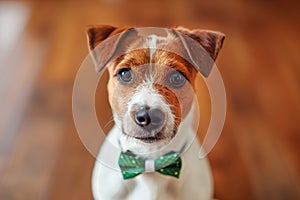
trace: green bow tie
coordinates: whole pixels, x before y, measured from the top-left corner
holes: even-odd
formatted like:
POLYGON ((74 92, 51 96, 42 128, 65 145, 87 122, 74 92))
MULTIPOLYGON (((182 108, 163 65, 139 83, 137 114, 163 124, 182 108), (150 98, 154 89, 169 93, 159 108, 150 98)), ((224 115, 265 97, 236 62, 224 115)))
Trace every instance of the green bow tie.
POLYGON ((154 160, 149 160, 139 157, 135 155, 131 152, 129 151, 124 152, 121 152, 118 162, 120 168, 123 176, 123 179, 129 179, 134 177, 144 172, 153 172, 155 171, 165 175, 172 176, 178 178, 179 178, 180 171, 182 164, 181 157, 180 159, 180 154, 177 152, 171 152, 154 160))

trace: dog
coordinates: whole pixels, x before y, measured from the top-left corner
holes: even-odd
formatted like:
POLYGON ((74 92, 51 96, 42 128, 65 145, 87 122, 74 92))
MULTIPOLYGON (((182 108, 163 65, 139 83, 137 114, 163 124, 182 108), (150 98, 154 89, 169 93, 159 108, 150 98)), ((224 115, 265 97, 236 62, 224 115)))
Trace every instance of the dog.
POLYGON ((110 163, 120 167, 119 171, 99 162, 95 163, 92 179, 92 189, 94 198, 101 200, 127 199, 132 200, 167 200, 184 199, 207 200, 213 198, 213 180, 208 160, 198 158, 200 146, 196 138, 187 149, 186 147, 187 141, 192 141, 196 134, 195 123, 195 108, 194 93, 196 76, 199 70, 204 77, 208 76, 213 65, 209 60, 214 62, 222 46, 225 37, 223 33, 213 31, 197 29, 192 30, 182 27, 177 27, 170 29, 166 29, 164 36, 153 34, 146 36, 138 36, 134 28, 130 27, 117 27, 106 25, 88 27, 87 31, 88 45, 96 65, 96 69, 100 71, 107 67, 109 73, 108 90, 108 99, 113 112, 114 126, 108 134, 101 148, 98 157, 106 156, 110 163), (139 172, 130 171, 126 166, 122 169, 121 165, 125 162, 120 159, 124 156, 143 161, 144 169, 139 172), (164 168, 156 169, 156 162, 163 158, 171 159, 174 155, 174 162, 164 168), (196 52, 194 47, 190 47, 185 37, 191 38, 205 50, 196 52), (166 50, 164 47, 170 47, 188 57, 188 59, 166 50), (97 55, 96 48, 101 44, 110 48, 102 48, 101 56, 97 55), (190 62, 197 62, 204 66, 200 69, 195 69, 190 62), (111 144, 120 147, 119 151, 111 151, 111 144), (113 42, 104 43, 114 37, 113 42), (209 59, 205 59, 204 53, 209 55, 209 59), (166 175, 166 170, 173 174, 166 175))

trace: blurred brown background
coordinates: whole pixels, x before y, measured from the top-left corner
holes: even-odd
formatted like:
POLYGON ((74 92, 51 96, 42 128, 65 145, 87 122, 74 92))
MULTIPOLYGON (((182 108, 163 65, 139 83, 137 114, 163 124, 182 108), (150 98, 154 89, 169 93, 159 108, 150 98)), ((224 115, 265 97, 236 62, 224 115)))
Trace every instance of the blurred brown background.
POLYGON ((223 31, 227 37, 217 62, 225 83, 228 100, 228 113, 223 133, 214 149, 209 155, 215 181, 215 197, 224 200, 270 199, 291 200, 300 199, 300 64, 300 49, 299 2, 276 0, 271 1, 229 0, 204 1, 154 0, 150 1, 132 0, 93 0, 87 1, 69 0, 0 1, 0 200, 23 199, 92 199, 90 181, 94 160, 81 143, 75 129, 72 117, 71 102, 72 87, 76 72, 88 52, 84 30, 87 24, 99 24, 151 26, 167 27, 181 25, 191 28, 204 28, 223 31))

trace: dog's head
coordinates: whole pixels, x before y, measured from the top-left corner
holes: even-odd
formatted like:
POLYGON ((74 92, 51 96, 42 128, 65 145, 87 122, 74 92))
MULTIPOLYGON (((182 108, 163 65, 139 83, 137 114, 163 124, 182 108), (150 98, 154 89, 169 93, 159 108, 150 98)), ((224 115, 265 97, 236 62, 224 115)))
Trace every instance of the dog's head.
POLYGON ((199 71, 207 77, 213 65, 209 60, 215 61, 224 39, 224 35, 218 32, 203 30, 190 30, 180 27, 167 30, 165 36, 150 35, 146 37, 142 36, 138 36, 134 29, 127 27, 118 28, 110 26, 92 26, 87 29, 89 46, 91 51, 101 44, 107 39, 113 36, 117 38, 111 43, 105 44, 111 47, 105 48, 106 52, 102 52, 100 58, 94 51, 92 54, 97 66, 97 71, 107 66, 109 73, 109 81, 108 85, 109 101, 112 108, 116 125, 121 128, 122 132, 128 139, 140 144, 166 144, 175 136, 182 120, 186 117, 190 110, 192 105, 194 94, 194 87, 197 71, 191 63, 205 57, 201 54, 208 54, 211 59, 201 60, 203 67, 199 71), (181 34, 189 37, 197 41, 202 46, 205 51, 196 52, 181 34), (189 59, 184 58, 170 51, 166 51, 166 47, 170 47, 186 55, 189 59), (120 56, 112 58, 121 48, 124 52, 120 56))

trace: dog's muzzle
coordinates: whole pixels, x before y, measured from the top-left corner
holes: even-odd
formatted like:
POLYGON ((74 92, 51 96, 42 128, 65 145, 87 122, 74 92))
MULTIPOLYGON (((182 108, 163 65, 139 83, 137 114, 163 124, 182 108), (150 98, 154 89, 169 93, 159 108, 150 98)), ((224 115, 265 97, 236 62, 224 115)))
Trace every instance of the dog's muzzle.
POLYGON ((145 129, 148 131, 156 130, 161 128, 164 123, 165 119, 165 114, 158 108, 151 108, 147 106, 142 106, 135 111, 134 116, 134 120, 136 124, 145 129))

